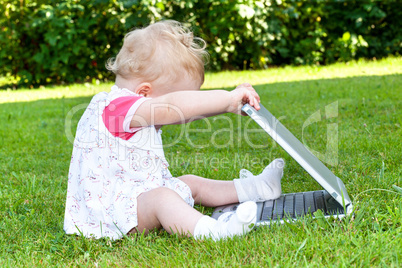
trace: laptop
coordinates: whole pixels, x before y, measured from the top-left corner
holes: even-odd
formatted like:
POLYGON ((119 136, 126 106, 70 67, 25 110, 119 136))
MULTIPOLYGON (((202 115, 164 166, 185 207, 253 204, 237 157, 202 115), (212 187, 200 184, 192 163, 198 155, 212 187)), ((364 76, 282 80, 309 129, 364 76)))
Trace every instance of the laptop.
MULTIPOLYGON (((341 179, 336 176, 315 156, 284 126, 262 105, 259 111, 255 110, 251 105, 247 104, 242 107, 242 111, 248 115, 262 128, 294 159, 323 187, 323 190, 282 194, 278 199, 261 202, 257 202, 257 225, 268 225, 274 222, 280 222, 296 220, 309 215, 314 218, 319 209, 326 218, 330 217, 341 218, 352 213, 353 206, 344 184, 341 179)), ((223 213, 236 210, 239 204, 232 204, 218 207, 214 210, 212 217, 216 219, 223 213)))

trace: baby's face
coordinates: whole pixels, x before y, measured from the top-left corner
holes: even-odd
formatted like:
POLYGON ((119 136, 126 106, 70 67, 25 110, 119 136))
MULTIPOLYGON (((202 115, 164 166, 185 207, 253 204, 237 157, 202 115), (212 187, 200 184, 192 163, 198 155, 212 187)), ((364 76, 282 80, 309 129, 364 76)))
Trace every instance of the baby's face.
POLYGON ((171 83, 159 84, 161 85, 155 84, 153 85, 153 89, 152 94, 149 95, 149 97, 153 98, 164 95, 168 93, 179 91, 194 91, 199 90, 202 84, 202 80, 193 78, 188 75, 183 75, 183 77, 179 78, 178 81, 171 83))

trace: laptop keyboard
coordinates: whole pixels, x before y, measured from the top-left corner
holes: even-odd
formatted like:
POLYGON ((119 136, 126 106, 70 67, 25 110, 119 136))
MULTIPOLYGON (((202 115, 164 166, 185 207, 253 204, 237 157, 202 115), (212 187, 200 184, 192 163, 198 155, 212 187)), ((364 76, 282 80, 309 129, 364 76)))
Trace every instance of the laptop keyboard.
POLYGON ((309 214, 311 215, 319 209, 326 215, 331 215, 344 214, 344 210, 329 194, 329 193, 324 190, 318 190, 320 191, 315 191, 299 193, 285 194, 275 200, 264 201, 261 217, 261 221, 272 220, 279 220, 285 218, 297 218, 309 214))

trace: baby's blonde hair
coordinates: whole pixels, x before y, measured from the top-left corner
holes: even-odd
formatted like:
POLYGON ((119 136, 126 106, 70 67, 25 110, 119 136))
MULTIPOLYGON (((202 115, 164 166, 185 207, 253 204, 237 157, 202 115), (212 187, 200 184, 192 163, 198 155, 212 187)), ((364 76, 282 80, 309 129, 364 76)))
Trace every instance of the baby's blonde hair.
POLYGON ((123 45, 116 57, 108 60, 106 68, 116 74, 126 79, 140 78, 149 82, 152 82, 162 77, 166 78, 173 82, 187 74, 194 79, 200 79, 202 84, 204 80, 204 67, 208 54, 205 49, 206 45, 205 41, 199 37, 194 37, 192 32, 177 21, 169 20, 157 22, 142 29, 136 29, 126 34, 123 45))

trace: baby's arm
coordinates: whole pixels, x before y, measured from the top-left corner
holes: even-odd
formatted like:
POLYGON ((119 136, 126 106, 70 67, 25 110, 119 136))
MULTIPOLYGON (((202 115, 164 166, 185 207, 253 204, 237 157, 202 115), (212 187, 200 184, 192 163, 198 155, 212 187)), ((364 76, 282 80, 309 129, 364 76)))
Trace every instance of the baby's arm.
POLYGON ((153 125, 158 126, 172 124, 178 124, 185 123, 189 121, 224 113, 233 113, 240 114, 242 106, 247 103, 254 107, 258 110, 260 98, 253 88, 250 84, 246 83, 238 86, 234 91, 215 90, 205 91, 180 91, 169 93, 159 97, 145 101, 144 103, 140 105, 130 124, 131 128, 153 125))

